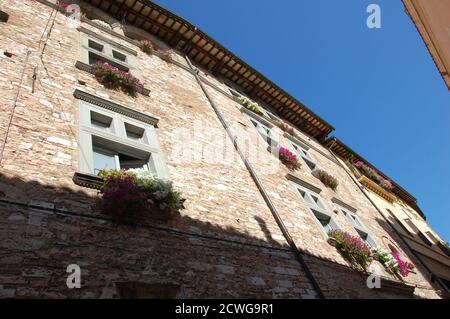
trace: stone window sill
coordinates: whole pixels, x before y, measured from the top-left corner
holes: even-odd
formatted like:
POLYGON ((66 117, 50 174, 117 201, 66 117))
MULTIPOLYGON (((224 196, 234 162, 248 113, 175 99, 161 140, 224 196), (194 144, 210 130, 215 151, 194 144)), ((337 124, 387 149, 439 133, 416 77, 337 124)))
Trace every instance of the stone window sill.
MULTIPOLYGON (((76 68, 83 71, 87 72, 91 74, 94 74, 92 66, 83 62, 79 61, 77 61, 75 65, 76 68)), ((148 89, 144 87, 138 87, 137 90, 138 93, 140 93, 145 96, 149 96, 149 95, 151 91, 148 89)))
POLYGON ((79 186, 91 189, 100 190, 100 189, 103 184, 103 180, 99 177, 95 175, 78 172, 75 172, 75 173, 72 179, 75 184, 79 186))

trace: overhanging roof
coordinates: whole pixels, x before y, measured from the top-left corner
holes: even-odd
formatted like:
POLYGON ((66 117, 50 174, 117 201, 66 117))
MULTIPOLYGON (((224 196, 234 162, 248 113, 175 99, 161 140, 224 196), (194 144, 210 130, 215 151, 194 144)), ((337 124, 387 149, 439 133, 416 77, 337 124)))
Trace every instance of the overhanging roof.
POLYGON ((450 38, 449 34, 450 26, 450 0, 403 0, 406 11, 415 25, 427 47, 442 77, 450 91, 450 38))
POLYGON ((221 77, 232 83, 243 92, 253 99, 262 101, 273 108, 280 116, 289 121, 307 134, 319 140, 324 140, 328 134, 335 130, 332 126, 300 102, 246 63, 219 43, 187 21, 156 4, 148 0, 85 0, 83 1, 106 12, 120 21, 124 21, 129 24, 142 29, 162 40, 170 46, 184 53, 197 65, 217 76, 221 77))
MULTIPOLYGON (((335 138, 331 138, 325 141, 327 135, 333 131, 334 127, 321 118, 307 107, 246 63, 207 34, 182 18, 165 9, 149 0, 82 0, 93 6, 100 9, 119 20, 144 30, 155 36, 177 50, 186 54, 192 62, 215 75, 223 78, 232 83, 243 92, 253 99, 261 101, 271 106, 279 115, 293 124, 307 134, 321 141, 328 147, 332 145, 333 152, 345 159, 362 160, 378 172, 381 176, 388 177, 339 140, 335 138)), ((425 218, 424 214, 418 206, 414 197, 392 180, 395 194, 404 200, 425 218)))
POLYGON ((380 175, 386 179, 389 179, 392 183, 394 187, 393 192, 394 194, 406 202, 412 207, 424 218, 426 218, 422 210, 418 207, 416 198, 404 189, 398 184, 379 170, 368 161, 349 147, 336 137, 332 137, 324 141, 323 145, 328 148, 334 153, 340 157, 347 160, 352 164, 358 161, 362 161, 376 171, 380 175))

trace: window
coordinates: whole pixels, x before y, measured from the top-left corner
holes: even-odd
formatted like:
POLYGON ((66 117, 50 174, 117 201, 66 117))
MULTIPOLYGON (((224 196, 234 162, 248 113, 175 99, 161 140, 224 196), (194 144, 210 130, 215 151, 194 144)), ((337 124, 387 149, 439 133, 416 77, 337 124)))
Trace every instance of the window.
POLYGON ((90 115, 91 126, 97 129, 104 130, 102 131, 110 132, 112 128, 111 129, 112 122, 112 118, 96 112, 92 111, 91 110, 90 115))
POLYGON ((397 217, 390 209, 386 209, 389 213, 391 216, 402 229, 405 233, 411 236, 413 236, 413 235, 406 227, 397 217))
POLYGON ((370 247, 375 248, 378 246, 376 242, 373 237, 369 233, 355 212, 353 212, 346 208, 339 205, 336 205, 345 216, 349 222, 354 228, 358 234, 370 247))
POLYGON ((311 155, 309 151, 309 148, 305 146, 298 143, 292 142, 291 143, 297 154, 298 155, 302 158, 310 169, 313 170, 317 167, 317 165, 314 159, 311 155))
POLYGON ((243 96, 243 94, 242 94, 236 90, 232 88, 228 85, 227 84, 225 85, 229 88, 228 89, 233 97, 239 98, 243 96))
POLYGON ((431 231, 427 231, 426 234, 428 237, 429 238, 435 243, 439 242, 439 239, 436 238, 431 231))
POLYGON ((117 45, 106 40, 100 40, 101 37, 97 38, 92 35, 88 36, 87 34, 81 33, 82 62, 92 65, 99 61, 102 61, 112 65, 125 72, 133 71, 132 73, 136 76, 136 70, 133 66, 133 54, 127 52, 127 49, 118 44, 117 45))
POLYGON ((263 124, 262 121, 258 120, 254 117, 250 117, 250 120, 257 130, 259 134, 266 143, 272 149, 273 149, 277 148, 279 144, 278 139, 278 138, 269 125, 271 124, 267 123, 263 124))
POLYGON ((419 230, 411 220, 412 219, 406 218, 404 220, 405 222, 410 228, 411 229, 417 234, 421 232, 419 230))
POLYGON ((317 222, 320 226, 324 233, 328 236, 328 232, 332 230, 339 229, 339 226, 331 215, 328 209, 321 198, 320 195, 313 191, 295 184, 295 186, 303 200, 317 222))
POLYGON ((124 115, 124 112, 115 112, 108 109, 103 109, 99 106, 82 101, 80 106, 80 170, 83 172, 97 175, 102 169, 125 169, 140 168, 149 171, 162 178, 166 177, 166 170, 157 139, 154 126, 124 115))
POLYGON ((433 242, 431 242, 421 231, 417 231, 419 232, 417 233, 420 239, 427 245, 431 247, 433 246, 433 242))
POLYGON ((442 284, 448 293, 449 291, 450 293, 450 280, 449 280, 442 278, 438 278, 438 279, 442 284))
POLYGON ((442 241, 438 241, 437 244, 440 250, 449 257, 450 257, 450 247, 445 243, 440 242, 442 241))

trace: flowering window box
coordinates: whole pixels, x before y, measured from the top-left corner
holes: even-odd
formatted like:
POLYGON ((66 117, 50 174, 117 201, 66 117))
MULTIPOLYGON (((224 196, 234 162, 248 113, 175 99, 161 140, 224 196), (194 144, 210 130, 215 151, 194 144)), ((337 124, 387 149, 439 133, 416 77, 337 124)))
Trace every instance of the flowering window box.
POLYGON ((372 257, 370 247, 364 242, 363 242, 359 236, 354 236, 344 231, 340 230, 331 230, 328 234, 329 238, 328 240, 329 244, 335 247, 340 251, 344 258, 348 260, 352 265, 358 265, 365 270, 368 266, 372 260, 372 257))
POLYGON ((277 149, 277 153, 279 154, 279 158, 282 163, 291 170, 295 170, 300 168, 301 166, 300 162, 298 160, 297 156, 288 149, 281 146, 280 145, 277 149))
POLYGON ((102 198, 101 209, 103 213, 119 218, 129 215, 131 216, 138 215, 153 214, 157 217, 165 216, 169 219, 184 208, 184 200, 179 192, 175 191, 170 181, 162 180, 156 177, 146 170, 140 169, 132 169, 128 170, 115 170, 101 171, 99 175, 102 178, 103 184, 100 189, 100 193, 102 198))
POLYGON ((129 72, 125 72, 105 62, 99 61, 92 66, 93 73, 98 81, 104 85, 108 88, 115 89, 120 89, 126 93, 132 96, 136 96, 138 89, 143 87, 142 83, 135 77, 129 72))
POLYGON ((380 248, 376 248, 372 250, 374 258, 380 262, 389 272, 398 277, 400 275, 403 277, 408 277, 409 273, 414 272, 415 266, 411 262, 407 261, 403 261, 400 257, 398 253, 394 252, 390 252, 386 250, 380 248))
POLYGON ((145 53, 149 55, 153 54, 154 50, 154 47, 152 42, 147 40, 143 40, 139 42, 139 46, 141 50, 145 53))
POLYGON ((361 161, 359 161, 354 164, 354 168, 355 168, 361 173, 376 184, 385 190, 389 192, 391 192, 394 188, 392 183, 390 180, 386 179, 379 174, 372 168, 361 161))
POLYGON ((312 175, 317 178, 326 186, 332 189, 332 190, 336 190, 339 184, 336 178, 325 171, 320 169, 315 169, 312 171, 312 175))
POLYGON ((99 207, 102 212, 116 219, 137 218, 149 216, 155 219, 166 220, 175 216, 180 210, 184 209, 184 200, 180 193, 174 190, 171 182, 163 180, 157 178, 147 171, 139 169, 123 171, 114 170, 103 171, 98 176, 90 174, 76 173, 73 178, 74 183, 80 186, 98 190, 101 196, 101 199, 99 207))
MULTIPOLYGON (((80 61, 77 61, 75 65, 75 67, 83 71, 96 75, 95 70, 93 65, 90 65, 80 61)), ((147 96, 150 94, 150 90, 146 88, 141 84, 140 85, 136 85, 136 92, 141 94, 147 96)), ((127 88, 124 89, 127 90, 127 88)))
POLYGON ((238 99, 241 104, 247 109, 259 115, 260 116, 264 116, 264 113, 262 112, 257 104, 253 102, 249 99, 243 96, 240 96, 238 99))

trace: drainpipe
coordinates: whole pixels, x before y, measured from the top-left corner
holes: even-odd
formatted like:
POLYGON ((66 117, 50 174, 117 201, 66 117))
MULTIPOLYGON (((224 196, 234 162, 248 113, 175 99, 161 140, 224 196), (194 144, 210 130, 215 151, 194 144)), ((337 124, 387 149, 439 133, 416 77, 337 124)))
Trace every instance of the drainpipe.
POLYGON ((325 298, 319 285, 305 261, 302 254, 295 243, 288 231, 265 189, 262 183, 258 177, 253 167, 242 151, 237 142, 237 137, 234 135, 225 119, 220 111, 205 88, 198 74, 198 70, 192 64, 186 54, 185 58, 195 77, 198 83, 213 109, 222 125, 225 129, 229 138, 230 138, 237 152, 244 163, 259 191, 271 212, 277 223, 285 238, 303 269, 307 277, 321 299, 325 298))
MULTIPOLYGON (((405 245, 409 248, 411 252, 421 264, 425 269, 426 271, 430 273, 432 279, 434 275, 429 268, 416 253, 411 247, 401 234, 395 227, 391 225, 391 223, 388 219, 382 212, 381 210, 371 198, 363 188, 361 188, 356 179, 341 162, 334 153, 331 149, 336 142, 336 138, 334 136, 332 145, 328 149, 332 155, 343 169, 345 170, 357 187, 364 195, 370 202, 374 207, 391 227, 394 231, 400 238, 405 245)), ((445 288, 442 284, 439 279, 437 281, 442 288, 445 288)))

